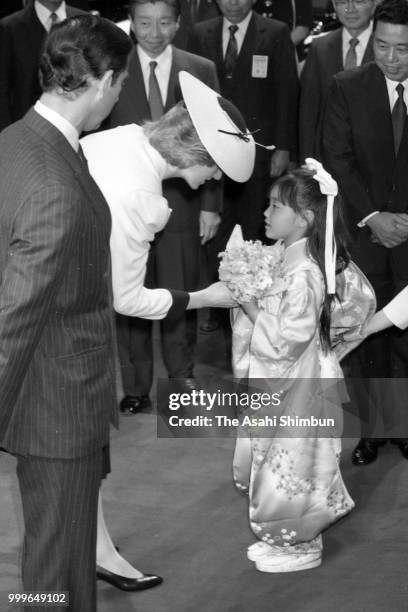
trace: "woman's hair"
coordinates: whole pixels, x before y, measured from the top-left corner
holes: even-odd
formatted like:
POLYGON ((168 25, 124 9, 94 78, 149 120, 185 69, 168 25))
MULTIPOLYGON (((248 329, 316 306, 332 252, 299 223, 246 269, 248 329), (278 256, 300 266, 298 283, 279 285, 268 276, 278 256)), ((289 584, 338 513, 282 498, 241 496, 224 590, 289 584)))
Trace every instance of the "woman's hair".
MULTIPOLYGON (((315 172, 305 169, 298 169, 285 174, 274 183, 273 188, 278 190, 277 196, 281 202, 309 221, 306 234, 308 247, 311 257, 315 260, 323 275, 326 290, 320 320, 320 337, 323 349, 327 351, 331 348, 330 333, 330 316, 333 296, 327 294, 327 281, 325 271, 325 240, 327 197, 321 193, 319 183, 312 178, 315 172), (304 211, 311 211, 314 219, 310 222, 304 211)), ((337 251, 336 271, 340 272, 348 265, 350 258, 347 248, 348 236, 342 213, 341 199, 338 195, 335 199, 333 224, 337 251)))
POLYGON ((39 72, 41 84, 43 91, 51 91, 60 88, 65 92, 79 94, 88 87, 88 77, 99 79, 109 70, 113 71, 112 83, 114 84, 117 78, 127 68, 128 56, 132 48, 132 44, 128 36, 123 31, 110 21, 93 15, 80 15, 68 19, 53 27, 46 39, 41 58, 39 72))
POLYGON ((216 165, 214 161, 202 143, 194 126, 187 110, 182 102, 181 101, 156 121, 146 122, 143 126, 144 131, 152 147, 154 147, 169 164, 175 167, 183 169, 198 165, 210 167, 216 165))

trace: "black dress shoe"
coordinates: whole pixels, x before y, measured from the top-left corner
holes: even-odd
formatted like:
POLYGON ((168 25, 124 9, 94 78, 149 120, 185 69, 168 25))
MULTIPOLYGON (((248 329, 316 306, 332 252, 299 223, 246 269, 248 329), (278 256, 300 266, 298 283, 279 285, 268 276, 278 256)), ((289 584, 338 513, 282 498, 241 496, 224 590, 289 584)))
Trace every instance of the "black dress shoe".
POLYGON ((190 393, 195 390, 199 391, 200 387, 196 379, 193 377, 187 377, 185 378, 179 378, 175 379, 176 381, 176 385, 179 392, 186 393, 190 393))
POLYGON ((366 465, 376 460, 378 452, 378 445, 376 441, 372 439, 368 438, 362 438, 357 445, 354 450, 352 454, 352 461, 353 465, 366 465))
POLYGON ((132 415, 145 409, 151 407, 151 401, 148 395, 141 395, 137 396, 127 395, 120 401, 120 411, 126 415, 132 415))
POLYGON ((401 439, 390 439, 391 443, 398 446, 401 452, 402 456, 406 459, 408 459, 408 439, 403 438, 401 439))
POLYGON ((147 574, 139 578, 130 578, 124 577, 109 571, 99 566, 97 566, 96 574, 98 579, 103 580, 124 591, 135 591, 149 589, 162 583, 163 579, 159 576, 147 574))

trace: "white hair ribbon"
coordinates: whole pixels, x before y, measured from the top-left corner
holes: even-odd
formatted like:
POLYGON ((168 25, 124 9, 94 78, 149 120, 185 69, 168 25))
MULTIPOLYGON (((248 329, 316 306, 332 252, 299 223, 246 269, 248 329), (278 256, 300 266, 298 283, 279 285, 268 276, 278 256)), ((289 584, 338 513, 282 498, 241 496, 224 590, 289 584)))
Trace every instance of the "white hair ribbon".
POLYGON ((334 234, 334 198, 338 193, 338 186, 336 182, 329 173, 325 170, 320 162, 312 158, 306 158, 305 163, 307 168, 315 172, 312 178, 319 183, 321 193, 327 196, 326 222, 325 235, 325 269, 328 294, 335 294, 335 285, 337 250, 334 234))

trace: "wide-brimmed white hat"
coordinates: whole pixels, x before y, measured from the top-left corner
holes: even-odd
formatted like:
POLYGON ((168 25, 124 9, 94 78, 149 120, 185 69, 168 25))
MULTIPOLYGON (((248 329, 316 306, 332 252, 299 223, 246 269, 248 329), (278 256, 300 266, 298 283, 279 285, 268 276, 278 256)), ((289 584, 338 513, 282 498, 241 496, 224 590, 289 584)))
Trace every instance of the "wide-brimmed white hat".
POLYGON ((238 182, 244 182, 249 179, 253 171, 255 158, 255 142, 245 126, 245 122, 239 111, 230 101, 223 98, 215 91, 186 71, 180 71, 179 80, 185 104, 195 128, 203 144, 220 169, 230 178, 238 182))

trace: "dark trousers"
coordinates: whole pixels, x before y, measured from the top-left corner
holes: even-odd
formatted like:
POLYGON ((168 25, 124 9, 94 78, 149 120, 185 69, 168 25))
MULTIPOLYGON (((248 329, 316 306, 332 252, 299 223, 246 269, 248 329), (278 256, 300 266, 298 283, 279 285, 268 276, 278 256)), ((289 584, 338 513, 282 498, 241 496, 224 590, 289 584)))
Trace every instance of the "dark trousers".
MULTIPOLYGON (((22 501, 25 529, 22 568, 23 583, 25 591, 68 591, 70 604, 68 609, 77 612, 96 612, 96 544, 98 496, 101 478, 102 457, 100 450, 91 455, 75 459, 52 459, 30 456, 17 456, 17 471, 22 501)), ((29 607, 26 610, 46 611, 55 608, 42 606, 29 607)))
MULTIPOLYGON (((408 390, 408 331, 401 332, 395 328, 380 333, 367 339, 344 360, 343 366, 346 376, 362 380, 354 387, 353 400, 360 413, 362 437, 408 437, 408 428, 406 421, 408 390)), ((389 249, 373 243, 368 228, 359 231, 352 248, 351 257, 367 276, 375 291, 377 300, 377 310, 381 308, 404 287, 408 284, 408 243, 389 249)))
MULTIPOLYGON (((152 386, 154 361, 152 337, 152 321, 148 320, 117 315, 116 326, 124 395, 148 395, 152 386)), ((193 376, 194 358, 194 351, 197 335, 197 316, 195 311, 188 311, 181 319, 175 322, 171 322, 164 320, 160 322, 160 335, 163 360, 169 376, 175 378, 184 378, 193 376)))
MULTIPOLYGON (((145 286, 151 288, 155 287, 189 291, 195 291, 199 285, 200 268, 199 264, 200 254, 200 246, 198 224, 183 231, 170 231, 166 229, 157 235, 150 251, 145 282, 145 286)), ((124 391, 125 395, 143 395, 149 393, 153 380, 153 363, 152 322, 148 320, 117 315, 117 338, 124 391)), ((163 360, 170 377, 177 378, 193 377, 194 351, 197 339, 197 316, 195 311, 189 311, 176 321, 169 321, 165 319, 160 322, 161 345, 163 360)))

